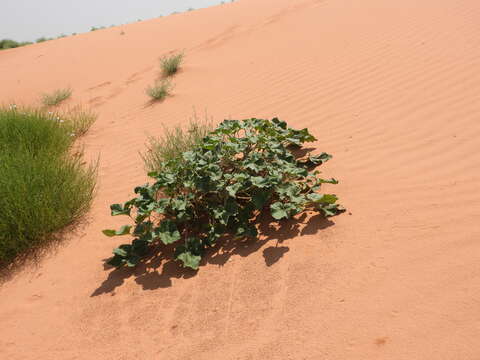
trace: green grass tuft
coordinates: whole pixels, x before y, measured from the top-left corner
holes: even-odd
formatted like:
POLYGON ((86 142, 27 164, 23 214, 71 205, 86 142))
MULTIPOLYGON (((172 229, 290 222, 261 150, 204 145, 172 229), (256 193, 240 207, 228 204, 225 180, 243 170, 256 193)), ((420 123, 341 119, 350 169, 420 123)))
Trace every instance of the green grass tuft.
POLYGON ((75 108, 58 115, 58 117, 65 119, 66 127, 69 127, 70 131, 70 136, 78 137, 82 136, 86 133, 97 118, 97 114, 90 110, 84 109, 80 107, 75 108))
POLYGON ((183 60, 184 55, 183 53, 179 53, 171 56, 165 56, 160 59, 160 61, 162 72, 163 77, 168 77, 173 75, 177 73, 183 60))
POLYGON ((171 95, 171 91, 173 87, 173 86, 170 81, 166 80, 156 81, 155 85, 151 86, 146 89, 146 93, 151 97, 153 101, 159 101, 164 100, 167 96, 171 95))
POLYGON ((71 136, 70 120, 62 122, 53 114, 42 110, 8 108, 0 107, 0 265, 7 265, 19 256, 47 244, 56 239, 60 230, 78 220, 87 212, 93 197, 96 175, 96 166, 85 166, 80 152, 73 155, 72 148, 75 138, 71 136))
POLYGON ((149 137, 147 145, 147 151, 141 155, 148 172, 160 170, 162 162, 173 160, 176 161, 181 161, 183 152, 191 150, 197 145, 201 143, 202 139, 214 130, 213 123, 205 117, 205 120, 199 121, 195 115, 193 120, 190 121, 189 126, 185 129, 179 126, 170 129, 164 128, 164 132, 162 136, 158 137, 149 137))
POLYGON ((65 88, 63 89, 59 89, 50 94, 43 94, 42 97, 42 103, 46 106, 54 106, 59 104, 70 97, 73 91, 69 88, 65 88))

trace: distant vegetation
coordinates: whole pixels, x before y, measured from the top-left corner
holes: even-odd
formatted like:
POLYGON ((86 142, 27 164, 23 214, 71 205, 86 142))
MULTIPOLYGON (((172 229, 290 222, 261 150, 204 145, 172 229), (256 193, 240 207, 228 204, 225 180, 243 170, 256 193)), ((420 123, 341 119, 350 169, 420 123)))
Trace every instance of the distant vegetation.
MULTIPOLYGON (((9 39, 0 40, 0 50, 20 47, 23 46, 33 44, 33 42, 19 42, 9 39)), ((58 35, 60 36, 50 38, 44 37, 39 38, 34 42, 39 43, 69 36, 65 34, 58 35)), ((98 27, 92 26, 89 31, 95 31, 105 29, 107 28, 104 26, 100 26, 98 27)), ((189 12, 196 9, 190 7, 186 10, 189 12)), ((172 15, 179 14, 179 11, 175 11, 170 14, 172 15)), ((137 23, 143 20, 141 19, 137 19, 137 23)), ((71 36, 77 35, 77 33, 72 33, 71 36)), ((225 3, 224 1, 221 1, 221 5, 225 3)), ((163 17, 163 15, 159 15, 158 18, 163 17)), ((112 25, 109 27, 114 27, 117 25, 112 25)), ((121 35, 124 35, 124 32, 122 31, 121 35)), ((235 0, 231 0, 232 3, 235 0)))
POLYGON ((17 42, 13 40, 7 39, 2 39, 4 40, 0 40, 0 50, 15 48, 23 46, 32 44, 32 42, 17 42))
MULTIPOLYGON (((17 109, 14 105, 7 108, 0 106, 0 265, 7 265, 18 256, 58 238, 58 231, 80 219, 89 208, 95 188, 96 166, 85 166, 81 151, 72 152, 72 147, 79 134, 72 133, 74 128, 80 129, 78 123, 72 116, 33 109, 17 109)), ((83 124, 83 133, 89 125, 83 124)))
POLYGON ((63 88, 65 89, 60 89, 56 90, 52 93, 48 94, 43 94, 42 97, 42 103, 46 106, 54 106, 59 104, 70 97, 73 91, 69 88, 63 88))

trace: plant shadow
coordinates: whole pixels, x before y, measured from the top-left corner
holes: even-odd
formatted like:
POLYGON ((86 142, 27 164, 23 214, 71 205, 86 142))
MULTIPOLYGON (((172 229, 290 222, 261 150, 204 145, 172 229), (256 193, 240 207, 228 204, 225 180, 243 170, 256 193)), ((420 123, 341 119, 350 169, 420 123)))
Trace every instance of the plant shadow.
MULTIPOLYGON (((237 255, 244 257, 256 252, 269 243, 276 242, 263 250, 263 256, 267 266, 271 266, 281 260, 289 250, 288 246, 281 245, 284 241, 303 235, 312 235, 335 224, 330 218, 326 218, 319 214, 311 216, 305 213, 293 219, 288 220, 276 221, 267 214, 258 220, 259 239, 239 241, 231 237, 226 237, 219 240, 216 245, 207 251, 202 260, 201 265, 211 264, 222 266, 226 264, 232 256, 237 255)), ((114 295, 115 289, 123 284, 126 279, 133 277, 135 282, 145 290, 153 290, 172 286, 172 279, 187 279, 195 276, 197 272, 188 268, 182 267, 179 262, 173 259, 174 246, 160 244, 151 250, 148 256, 138 265, 134 268, 124 267, 112 270, 100 286, 92 292, 92 297, 108 293, 114 295)), ((108 265, 104 265, 105 270, 113 269, 108 265)))

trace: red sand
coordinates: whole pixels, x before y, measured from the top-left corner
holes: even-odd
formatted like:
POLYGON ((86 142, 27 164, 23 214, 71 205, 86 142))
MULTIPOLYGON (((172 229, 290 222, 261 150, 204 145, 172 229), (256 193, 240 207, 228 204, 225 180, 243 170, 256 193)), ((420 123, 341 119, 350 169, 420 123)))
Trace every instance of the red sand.
POLYGON ((476 0, 298 0, 243 0, 224 5, 129 25, 101 31, 0 52, 0 101, 37 102, 40 93, 71 85, 74 92, 70 104, 85 103, 101 115, 84 140, 88 157, 100 156, 99 189, 86 225, 78 229, 57 252, 44 259, 39 266, 20 272, 0 288, 0 358, 5 359, 310 359, 480 360, 480 155, 480 2, 476 0), (101 229, 124 222, 109 215, 108 204, 128 199, 134 186, 146 181, 138 151, 143 150, 147 134, 160 134, 163 125, 186 124, 194 106, 199 114, 205 110, 216 119, 278 116, 296 127, 307 127, 319 138, 318 149, 335 155, 322 171, 341 180, 333 190, 351 213, 334 218, 332 227, 316 218, 298 234, 272 231, 269 241, 210 262, 194 277, 183 277, 177 266, 137 269, 136 273, 104 271, 102 261, 121 240, 103 237, 101 229), (185 67, 175 78, 174 96, 150 107, 144 90, 159 75, 158 57, 175 50, 185 50, 185 67))

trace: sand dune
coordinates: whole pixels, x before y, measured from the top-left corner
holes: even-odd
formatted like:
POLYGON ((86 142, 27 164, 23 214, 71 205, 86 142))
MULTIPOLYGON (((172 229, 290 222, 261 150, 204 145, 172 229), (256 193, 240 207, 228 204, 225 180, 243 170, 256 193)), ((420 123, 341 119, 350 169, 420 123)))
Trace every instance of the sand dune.
POLYGON ((0 357, 7 359, 350 359, 446 359, 480 360, 480 195, 479 190, 480 172, 480 2, 473 0, 297 0, 241 0, 234 3, 124 26, 125 36, 114 28, 0 52, 0 101, 37 102, 39 93, 70 85, 74 92, 70 102, 88 104, 101 115, 85 139, 87 155, 95 159, 100 153, 99 190, 86 224, 70 235, 65 245, 34 268, 17 274, 0 288, 0 357), (341 180, 334 190, 350 212, 325 222, 316 217, 296 231, 289 229, 272 232, 257 245, 212 258, 196 276, 186 276, 173 266, 118 272, 105 271, 101 264, 119 240, 104 238, 100 230, 122 222, 110 217, 108 204, 128 199, 134 186, 146 180, 138 151, 143 150, 147 134, 161 133, 163 125, 186 123, 194 107, 200 114, 206 109, 216 122, 228 117, 280 117, 296 127, 308 127, 318 138, 317 148, 335 155, 322 171, 341 180), (174 96, 151 107, 143 90, 158 76, 158 57, 176 50, 185 50, 186 60, 183 70, 175 78, 174 96))

